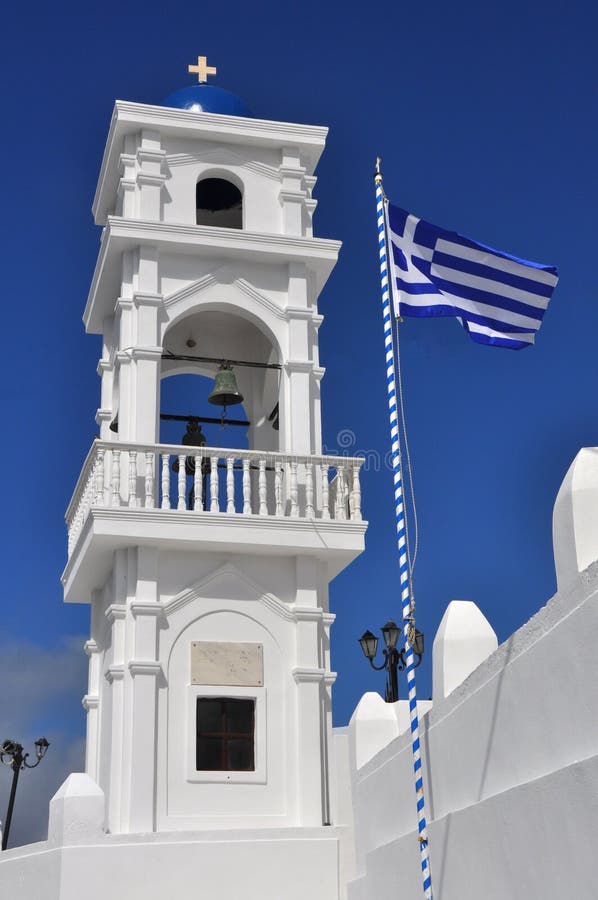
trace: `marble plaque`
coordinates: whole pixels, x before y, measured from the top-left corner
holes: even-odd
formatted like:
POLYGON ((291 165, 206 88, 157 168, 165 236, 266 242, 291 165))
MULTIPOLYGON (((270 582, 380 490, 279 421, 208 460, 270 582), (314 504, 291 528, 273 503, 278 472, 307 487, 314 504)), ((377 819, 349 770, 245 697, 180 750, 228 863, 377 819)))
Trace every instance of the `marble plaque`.
POLYGON ((234 686, 263 686, 263 645, 255 643, 234 643, 198 641, 191 643, 191 684, 234 686))

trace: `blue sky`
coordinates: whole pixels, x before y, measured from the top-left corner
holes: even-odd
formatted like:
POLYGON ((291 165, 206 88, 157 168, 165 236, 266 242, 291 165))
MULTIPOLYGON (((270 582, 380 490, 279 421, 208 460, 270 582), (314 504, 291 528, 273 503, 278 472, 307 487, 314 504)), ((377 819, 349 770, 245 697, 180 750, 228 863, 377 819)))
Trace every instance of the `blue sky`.
MULTIPOLYGON (((339 264, 321 299, 324 441, 332 453, 350 430, 348 450, 386 454, 388 437, 372 172, 376 154, 382 155, 386 190, 392 201, 428 220, 519 256, 559 266, 561 279, 534 348, 517 353, 474 345, 454 320, 407 320, 401 331, 402 354, 420 525, 420 547, 415 581, 419 625, 431 641, 449 600, 474 599, 503 640, 543 605, 556 589, 551 544, 551 510, 560 482, 579 447, 598 444, 595 257, 596 163, 596 7, 589 2, 535 2, 379 3, 377 7, 334 2, 193 4, 186 2, 123 4, 109 0, 101 4, 13 4, 4 16, 3 83, 4 337, 2 359, 4 435, 2 446, 4 602, 0 642, 5 690, 0 707, 0 736, 30 741, 44 732, 53 744, 40 770, 26 774, 13 831, 15 842, 40 835, 46 823, 45 803, 70 767, 80 766, 86 658, 78 651, 88 631, 89 609, 62 605, 59 577, 66 557, 63 512, 96 429, 98 338, 85 336, 81 316, 100 240, 90 209, 114 98, 153 103, 191 81, 185 66, 203 52, 220 71, 215 83, 239 93, 259 117, 331 126, 328 148, 318 169, 316 234, 344 241, 339 264)), ((334 693, 335 721, 344 724, 362 692, 384 686, 363 660, 355 638, 399 614, 391 474, 385 469, 365 473, 362 504, 370 522, 366 553, 331 585, 331 604, 337 615, 331 652, 339 678, 334 693)), ((430 653, 418 671, 420 696, 431 693, 430 653)), ((0 780, 0 811, 5 810, 9 771, 0 780)))

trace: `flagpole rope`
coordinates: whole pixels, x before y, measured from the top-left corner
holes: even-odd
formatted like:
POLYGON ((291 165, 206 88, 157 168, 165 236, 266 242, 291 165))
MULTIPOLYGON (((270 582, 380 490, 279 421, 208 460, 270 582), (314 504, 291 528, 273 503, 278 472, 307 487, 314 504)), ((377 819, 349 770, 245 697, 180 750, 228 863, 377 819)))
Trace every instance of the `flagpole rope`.
POLYGON ((406 657, 406 669, 411 727, 413 766, 416 796, 420 855, 425 900, 432 900, 432 885, 429 859, 419 729, 414 659, 412 644, 414 624, 414 607, 411 589, 410 570, 406 545, 406 521, 403 498, 400 439, 398 421, 392 319, 390 298, 385 216, 385 199, 379 158, 376 165, 375 182, 382 304, 386 358, 387 386, 391 441, 391 451, 394 481, 397 537, 402 610, 406 657))
POLYGON ((409 444, 407 430, 402 381, 399 327, 400 320, 395 314, 396 360, 396 369, 399 401, 403 439, 407 464, 407 469, 409 484, 409 489, 413 514, 414 532, 414 541, 412 554, 409 533, 408 515, 405 515, 408 557, 411 579, 411 590, 413 596, 413 575, 418 552, 419 538, 419 529, 409 444))

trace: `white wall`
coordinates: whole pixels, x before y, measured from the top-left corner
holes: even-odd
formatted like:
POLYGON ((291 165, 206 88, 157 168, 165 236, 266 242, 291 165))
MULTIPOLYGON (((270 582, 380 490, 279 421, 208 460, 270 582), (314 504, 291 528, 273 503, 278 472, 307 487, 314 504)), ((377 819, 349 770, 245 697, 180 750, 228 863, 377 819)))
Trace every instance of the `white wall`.
POLYGON ((338 835, 330 828, 276 831, 231 832, 227 835, 190 833, 180 836, 151 835, 119 837, 105 836, 93 843, 55 847, 46 843, 5 851, 0 866, 0 897, 18 900, 105 900, 109 898, 126 898, 130 900, 199 900, 230 900, 241 897, 245 900, 334 900, 339 896, 339 864, 338 835))
MULTIPOLYGON (((445 699, 435 698, 433 709, 421 720, 421 731, 431 864, 435 895, 445 900, 578 897, 595 898, 598 881, 598 860, 595 854, 598 789, 598 658, 595 645, 598 632, 598 563, 593 563, 566 591, 560 592, 445 699)), ((409 733, 395 738, 361 767, 352 771, 358 877, 349 887, 349 900, 373 900, 388 893, 410 899, 422 895, 409 733)))

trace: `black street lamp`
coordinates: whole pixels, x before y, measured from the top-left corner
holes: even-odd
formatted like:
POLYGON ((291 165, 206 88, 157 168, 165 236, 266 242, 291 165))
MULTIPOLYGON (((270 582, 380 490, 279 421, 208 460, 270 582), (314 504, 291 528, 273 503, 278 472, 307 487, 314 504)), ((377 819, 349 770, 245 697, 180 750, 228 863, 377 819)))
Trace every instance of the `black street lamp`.
MULTIPOLYGON (((363 653, 375 670, 386 670, 387 676, 385 695, 386 702, 395 702, 399 699, 398 684, 398 671, 406 668, 406 648, 397 649, 396 645, 400 635, 400 628, 390 619, 381 629, 385 645, 383 650, 384 662, 379 666, 374 663, 378 646, 378 638, 369 630, 365 632, 359 640, 363 653)), ((424 637, 421 631, 414 629, 414 638, 412 647, 415 657, 414 668, 420 664, 424 653, 424 637)))
POLYGON ((45 737, 40 737, 35 743, 36 762, 32 764, 27 763, 29 753, 23 754, 23 746, 15 741, 11 740, 5 740, 0 747, 0 762, 12 769, 13 776, 4 829, 2 836, 2 850, 5 850, 7 846, 13 810, 18 780, 20 771, 26 768, 31 769, 37 767, 45 755, 50 744, 45 737))

